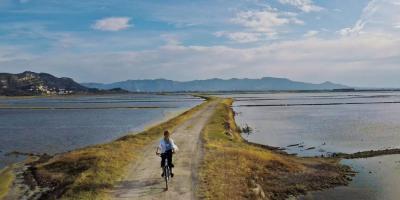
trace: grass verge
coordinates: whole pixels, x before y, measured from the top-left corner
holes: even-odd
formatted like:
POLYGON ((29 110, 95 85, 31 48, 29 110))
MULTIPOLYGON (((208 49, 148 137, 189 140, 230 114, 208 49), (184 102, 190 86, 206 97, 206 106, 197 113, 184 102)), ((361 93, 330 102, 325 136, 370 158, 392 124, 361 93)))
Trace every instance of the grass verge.
POLYGON ((0 199, 2 199, 7 195, 8 191, 9 190, 14 179, 14 176, 12 172, 12 168, 10 167, 8 167, 0 171, 0 199))
POLYGON ((164 130, 168 130, 173 131, 177 126, 185 121, 213 100, 209 98, 207 101, 165 122, 150 128, 138 134, 125 136, 112 142, 104 144, 96 145, 47 158, 42 158, 37 161, 32 163, 29 170, 37 184, 42 187, 48 187, 52 189, 41 197, 45 199, 108 199, 108 195, 107 191, 112 188, 115 183, 121 179, 125 172, 127 166, 138 159, 141 154, 141 149, 155 140, 161 137, 164 130))
POLYGON ((285 199, 291 196, 303 194, 307 191, 323 189, 339 185, 346 185, 349 181, 352 173, 348 167, 340 165, 338 159, 326 158, 302 158, 290 155, 277 151, 270 150, 259 145, 255 145, 247 142, 241 137, 239 129, 236 125, 234 118, 234 113, 231 107, 233 99, 221 99, 214 113, 209 122, 203 130, 202 134, 203 144, 205 149, 199 175, 200 188, 197 193, 201 199, 285 199))

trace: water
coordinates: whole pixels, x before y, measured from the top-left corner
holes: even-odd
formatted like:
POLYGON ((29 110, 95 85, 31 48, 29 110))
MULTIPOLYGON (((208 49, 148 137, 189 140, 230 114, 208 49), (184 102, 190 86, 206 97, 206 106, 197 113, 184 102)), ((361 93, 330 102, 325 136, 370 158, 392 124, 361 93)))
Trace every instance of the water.
MULTIPOLYGON (((315 156, 326 155, 336 152, 354 153, 360 151, 393 148, 400 148, 400 92, 353 92, 349 93, 280 93, 258 94, 235 94, 227 95, 235 98, 234 109, 238 114, 236 118, 238 124, 243 127, 247 125, 254 129, 250 134, 243 136, 250 141, 278 147, 284 147, 288 153, 293 153, 303 156, 315 156)), ((393 155, 364 159, 344 160, 343 163, 352 166, 359 173, 348 187, 341 187, 322 192, 312 193, 304 199, 399 199, 398 187, 400 180, 400 155, 393 155)))
POLYGON ((25 158, 21 156, 6 156, 7 153, 12 151, 38 153, 45 153, 52 154, 66 151, 94 144, 104 143, 120 137, 130 132, 139 132, 148 126, 196 105, 203 101, 200 99, 185 95, 156 95, 131 94, 127 95, 86 96, 76 97, 59 97, 37 98, 0 98, 0 168, 25 158))
POLYGON ((388 155, 386 156, 382 156, 364 159, 344 160, 343 163, 349 165, 355 170, 359 172, 350 184, 350 185, 346 187, 342 186, 324 191, 312 192, 299 199, 306 200, 334 200, 349 199, 353 200, 357 199, 368 200, 398 200, 400 196, 399 186, 400 184, 400 155, 388 155))

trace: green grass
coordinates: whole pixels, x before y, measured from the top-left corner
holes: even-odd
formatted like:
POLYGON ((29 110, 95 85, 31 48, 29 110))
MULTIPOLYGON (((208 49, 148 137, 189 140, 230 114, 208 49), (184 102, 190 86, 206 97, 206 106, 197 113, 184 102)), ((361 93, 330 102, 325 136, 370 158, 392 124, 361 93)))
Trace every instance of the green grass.
POLYGON ((179 125, 188 119, 195 113, 212 101, 209 100, 163 123, 154 126, 138 134, 125 136, 112 142, 104 144, 92 146, 56 156, 44 162, 35 163, 33 172, 42 185, 49 185, 57 188, 45 198, 80 199, 108 199, 109 197, 107 192, 121 179, 125 173, 126 167, 140 158, 141 151, 144 147, 162 136, 164 130, 172 131, 179 125))
POLYGON ((12 168, 10 167, 8 167, 0 171, 0 199, 3 199, 7 193, 11 185, 13 180, 14 180, 14 176, 12 172, 12 168))
POLYGON ((340 166, 337 159, 301 158, 269 150, 262 147, 248 143, 241 137, 239 129, 236 125, 234 118, 234 114, 231 108, 232 99, 220 99, 216 109, 209 122, 203 130, 202 135, 204 149, 204 155, 199 174, 200 189, 198 191, 198 196, 202 199, 256 199, 263 196, 253 188, 261 187, 264 194, 267 199, 286 199, 290 193, 294 195, 303 193, 308 190, 313 190, 326 188, 347 183, 346 174, 348 168, 340 166))

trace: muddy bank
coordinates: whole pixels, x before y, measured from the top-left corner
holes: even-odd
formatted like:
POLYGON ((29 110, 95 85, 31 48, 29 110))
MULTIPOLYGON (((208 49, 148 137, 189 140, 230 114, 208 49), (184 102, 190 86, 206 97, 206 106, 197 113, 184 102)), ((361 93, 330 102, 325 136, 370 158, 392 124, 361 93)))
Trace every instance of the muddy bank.
MULTIPOLYGON (((345 158, 346 154, 331 158, 299 157, 285 153, 282 148, 250 143, 243 139, 235 122, 230 99, 220 99, 214 114, 203 131, 204 149, 205 153, 203 165, 200 170, 199 186, 201 194, 199 194, 200 198, 209 199, 273 199, 282 200, 292 196, 302 195, 310 191, 320 190, 347 185, 355 174, 351 168, 339 163, 340 159, 345 158)), ((93 146, 50 157, 43 157, 26 165, 22 174, 24 184, 32 191, 39 191, 42 199, 77 198, 84 198, 89 199, 106 197, 108 191, 117 180, 123 176, 124 167, 139 158, 131 156, 142 154, 141 150, 150 142, 160 137, 161 131, 165 129, 173 129, 184 122, 197 110, 202 109, 200 106, 158 126, 155 126, 139 135, 129 135, 107 144, 93 146)), ((373 152, 369 155, 382 153, 373 152)))
POLYGON ((148 109, 167 108, 175 108, 177 107, 167 106, 122 106, 98 107, 27 107, 19 106, 21 107, 4 106, 0 106, 0 109, 15 109, 24 110, 28 109, 33 110, 94 110, 117 109, 148 109))
MULTIPOLYGON (((11 165, 6 168, 12 178, 10 183, 7 188, 3 189, 3 195, 0 199, 8 200, 21 199, 40 199, 43 193, 47 192, 51 188, 45 187, 40 187, 36 180, 33 176, 31 169, 33 163, 42 159, 37 156, 29 156, 25 161, 11 165)), ((0 182, 2 182, 5 177, 4 174, 0 174, 0 182)), ((48 156, 44 156, 44 158, 48 156)))
POLYGON ((379 156, 388 155, 400 154, 400 149, 398 148, 393 149, 375 150, 363 151, 349 154, 345 153, 334 153, 333 152, 332 157, 338 158, 349 159, 366 158, 379 156))
POLYGON ((35 157, 40 157, 44 156, 45 157, 50 155, 46 154, 40 154, 28 152, 12 151, 10 152, 9 152, 3 155, 8 156, 20 156, 35 157))
MULTIPOLYGON (((318 155, 312 156, 315 157, 326 157, 344 159, 352 159, 365 158, 381 156, 387 155, 391 155, 400 154, 400 148, 386 148, 388 149, 375 150, 371 150, 361 151, 353 153, 331 152, 327 152, 327 154, 318 156, 318 155)), ((326 145, 326 142, 324 142, 319 146, 317 146, 305 147, 304 142, 296 143, 288 145, 285 147, 278 147, 262 144, 251 142, 245 139, 244 140, 245 142, 249 144, 264 148, 268 150, 271 150, 276 151, 280 153, 294 155, 298 155, 296 154, 291 154, 285 151, 289 148, 294 147, 302 148, 304 151, 313 150, 325 145, 326 145)), ((248 135, 253 133, 251 132, 247 132, 243 130, 252 130, 253 128, 248 126, 247 123, 245 127, 246 128, 238 128, 238 130, 241 134, 245 134, 248 135)), ((320 148, 319 151, 322 152, 326 152, 324 149, 320 148)), ((308 157, 313 157, 311 156, 305 156, 308 157)))
POLYGON ((247 142, 240 134, 240 129, 236 124, 232 107, 232 99, 223 99, 219 104, 212 118, 203 131, 204 157, 200 171, 199 199, 271 199, 282 200, 292 196, 298 196, 313 191, 347 185, 355 174, 350 167, 339 164, 340 158, 329 158, 299 157, 287 154, 279 148, 247 142))
POLYGON ((323 106, 342 105, 356 105, 375 104, 400 104, 400 101, 384 101, 380 102, 358 102, 336 103, 299 103, 281 104, 245 104, 238 106, 241 107, 281 107, 300 106, 323 106))
POLYGON ((308 193, 306 196, 299 198, 299 200, 335 200, 339 199, 348 200, 358 199, 367 200, 378 200, 382 199, 387 200, 398 200, 400 195, 399 187, 400 183, 400 154, 395 155, 386 155, 367 158, 351 159, 345 159, 340 162, 342 163, 351 166, 353 170, 357 171, 357 175, 353 179, 347 187, 339 187, 321 191, 308 193))
POLYGON ((188 110, 157 125, 155 125, 137 134, 129 134, 111 142, 103 144, 94 145, 64 153, 56 154, 52 156, 44 155, 39 156, 34 154, 19 152, 11 152, 11 155, 17 155, 26 156, 37 159, 28 161, 16 169, 15 173, 18 175, 8 193, 9 199, 106 199, 109 195, 108 191, 113 187, 115 183, 123 177, 127 166, 141 157, 142 149, 152 142, 161 137, 163 131, 168 130, 172 131, 178 126, 186 121, 198 111, 204 109, 211 101, 207 101, 188 110))

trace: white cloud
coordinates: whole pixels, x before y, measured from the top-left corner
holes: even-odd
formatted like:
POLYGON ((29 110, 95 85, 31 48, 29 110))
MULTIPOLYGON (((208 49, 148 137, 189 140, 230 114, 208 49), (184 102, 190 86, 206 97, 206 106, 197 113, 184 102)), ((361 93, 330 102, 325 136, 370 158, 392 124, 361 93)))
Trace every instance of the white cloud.
POLYGON ((279 0, 280 3, 285 4, 291 5, 303 11, 304 12, 314 12, 323 10, 323 8, 318 6, 314 4, 312 0, 279 0))
POLYGON ((399 0, 371 0, 364 9, 360 17, 353 26, 344 28, 338 31, 339 34, 343 36, 355 36, 363 34, 388 35, 399 35, 399 31, 396 25, 400 20, 400 4, 399 0))
POLYGON ((362 14, 360 18, 355 24, 353 27, 344 28, 339 31, 339 34, 343 36, 356 35, 357 35, 363 32, 362 31, 365 25, 369 20, 372 15, 377 11, 377 7, 376 5, 378 1, 376 0, 371 0, 368 4, 363 10, 362 14))
POLYGON ((128 17, 108 17, 110 18, 106 18, 98 20, 92 26, 93 29, 105 31, 118 31, 126 29, 134 25, 129 24, 130 20, 130 18, 128 17))
MULTIPOLYGON (((0 49, 0 71, 19 72, 25 70, 43 71, 62 76, 69 76, 81 81, 93 81, 106 82, 142 78, 166 78, 180 80, 200 79, 218 77, 224 78, 241 77, 281 76, 303 81, 318 82, 328 80, 354 85, 385 86, 400 86, 399 75, 400 77, 400 40, 394 34, 386 35, 363 34, 361 33, 380 32, 388 33, 389 27, 393 29, 399 26, 398 9, 399 4, 392 0, 380 0, 375 12, 371 9, 365 9, 365 13, 375 13, 345 30, 356 33, 357 37, 342 37, 330 39, 323 39, 316 37, 302 37, 284 42, 277 40, 252 44, 248 46, 242 45, 238 48, 223 46, 186 46, 179 41, 189 38, 194 40, 190 42, 198 44, 202 42, 196 40, 197 34, 203 34, 218 27, 223 28, 214 36, 225 37, 238 43, 248 43, 283 37, 285 33, 290 31, 293 27, 304 23, 300 18, 302 14, 284 12, 271 8, 239 12, 243 7, 228 6, 232 10, 224 9, 217 10, 199 9, 195 4, 191 10, 184 10, 184 6, 164 13, 166 21, 190 23, 205 24, 198 33, 185 30, 172 31, 160 38, 157 31, 145 32, 141 35, 128 36, 114 35, 110 36, 85 34, 79 37, 79 33, 69 35, 61 34, 44 34, 51 42, 61 46, 55 50, 47 51, 12 49, 0 49), (209 13, 214 13, 210 19, 209 13), (226 21, 234 24, 227 25, 226 21), (131 49, 145 49, 136 51, 131 49), (233 16, 230 20, 225 18, 233 16), (210 24, 211 29, 207 29, 210 24)), ((100 24, 100 20, 91 27, 96 28, 112 26, 107 23, 100 24)), ((38 31, 30 38, 45 37, 42 31, 38 31)), ((311 30, 304 36, 315 36, 315 30, 311 30)), ((122 27, 127 28, 131 26, 128 19, 122 27)), ((15 36, 26 38, 27 34, 23 32, 15 36)), ((328 30, 316 29, 327 35, 328 30)), ((120 28, 108 28, 106 30, 119 30, 120 28)), ((214 41, 205 43, 214 45, 214 41)), ((177 5, 170 5, 171 9, 177 5)), ((165 9, 160 6, 159 11, 165 9)), ((389 32, 395 33, 396 29, 389 32)))
POLYGON ((240 43, 247 43, 259 41, 260 35, 259 33, 243 32, 229 32, 219 31, 214 34, 215 36, 220 37, 225 36, 231 40, 240 43))
MULTIPOLYGON (((21 47, 19 48, 16 46, 7 46, 4 45, 0 46, 0 63, 5 62, 11 62, 23 60, 29 60, 34 58, 34 56, 29 54, 29 53, 24 52, 21 47)), ((1 68, 0 69, 2 72, 1 68)))
POLYGON ((73 77, 80 81, 93 81, 108 82, 129 79, 157 78, 161 77, 178 80, 201 79, 219 77, 223 78, 240 77, 246 77, 253 78, 265 76, 273 76, 286 77, 302 81, 321 82, 327 80, 353 85, 376 86, 400 86, 398 79, 400 72, 398 65, 400 61, 400 40, 396 38, 368 36, 360 36, 355 38, 345 37, 329 40, 314 38, 310 38, 294 41, 278 42, 251 48, 235 48, 223 46, 184 46, 180 44, 162 46, 153 50, 114 52, 94 52, 67 54, 53 54, 22 60, 0 60, 0 66, 7 71, 23 71, 29 65, 31 70, 48 72, 73 77))
POLYGON ((317 35, 318 33, 319 35, 319 31, 313 30, 311 30, 307 32, 302 36, 307 37, 313 37, 317 35))
POLYGON ((231 22, 235 24, 240 25, 244 31, 234 31, 230 32, 226 31, 220 31, 213 34, 218 37, 225 36, 232 40, 240 43, 253 42, 261 40, 270 39, 275 39, 281 33, 283 28, 287 27, 289 25, 303 25, 304 23, 302 20, 298 19, 296 13, 288 12, 281 12, 276 9, 269 7, 263 10, 256 10, 242 11, 237 13, 235 17, 231 19, 231 22))
POLYGON ((161 35, 161 38, 165 40, 166 46, 177 46, 181 45, 181 41, 180 41, 178 36, 177 35, 169 34, 165 34, 161 35))
POLYGON ((255 32, 264 33, 272 37, 278 34, 278 28, 284 25, 293 24, 304 24, 304 22, 297 18, 295 13, 280 12, 275 9, 267 9, 259 11, 251 11, 239 12, 236 17, 231 21, 235 23, 243 26, 255 32))

